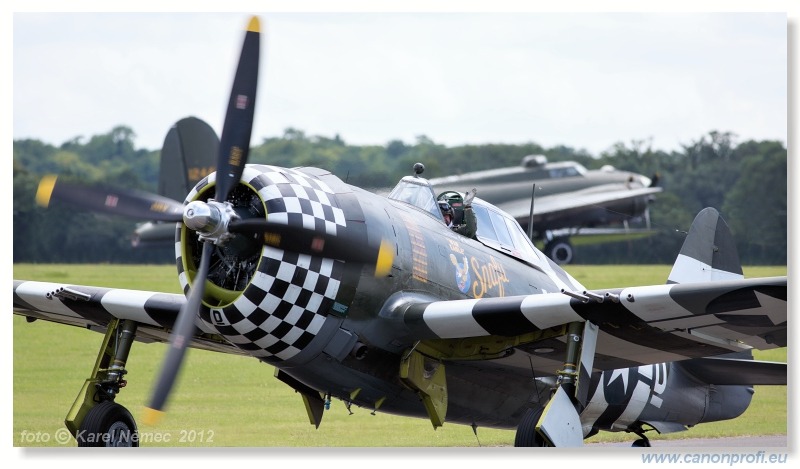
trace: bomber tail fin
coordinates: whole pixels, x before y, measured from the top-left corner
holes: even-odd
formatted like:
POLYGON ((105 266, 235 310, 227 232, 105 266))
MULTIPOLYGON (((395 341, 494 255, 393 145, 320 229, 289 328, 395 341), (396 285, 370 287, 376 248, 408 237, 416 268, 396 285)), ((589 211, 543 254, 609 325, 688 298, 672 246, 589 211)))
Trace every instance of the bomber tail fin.
POLYGON ((740 279, 744 278, 737 248, 730 229, 716 209, 708 207, 699 212, 692 224, 683 245, 666 283, 691 283, 711 281, 740 279))
MULTIPOLYGON (((193 117, 187 117, 181 119, 171 127, 166 136, 161 150, 158 187, 158 194, 180 202, 184 201, 185 197, 202 178, 215 171, 219 145, 219 139, 214 130, 203 120, 193 117)), ((175 238, 175 223, 151 222, 138 225, 130 240, 133 247, 165 247, 174 246, 175 238)))
POLYGON ((219 139, 213 129, 204 121, 194 117, 187 117, 178 121, 169 131, 162 146, 158 190, 160 194, 178 201, 182 202, 197 182, 215 170, 219 144, 219 139))

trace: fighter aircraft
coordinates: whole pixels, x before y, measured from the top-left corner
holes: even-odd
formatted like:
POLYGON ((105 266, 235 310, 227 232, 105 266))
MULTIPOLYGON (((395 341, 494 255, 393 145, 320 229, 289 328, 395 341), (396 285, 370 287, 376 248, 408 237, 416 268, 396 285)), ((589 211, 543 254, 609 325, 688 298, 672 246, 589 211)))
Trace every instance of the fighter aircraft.
POLYGON ((170 343, 144 421, 158 426, 188 347, 249 356, 274 366, 276 377, 301 394, 311 424, 320 426, 328 398, 392 414, 429 419, 434 429, 447 424, 516 429, 515 446, 581 446, 584 439, 600 431, 636 433, 636 446, 649 446, 648 431, 675 432, 700 423, 736 418, 749 406, 754 384, 786 384, 786 364, 754 361, 750 350, 786 347, 787 277, 744 279, 730 230, 714 208, 703 209, 694 220, 666 284, 589 290, 537 249, 513 217, 477 196, 470 201, 479 221, 475 237, 462 236, 445 225, 438 198, 419 164, 385 197, 348 184, 324 169, 247 164, 260 55, 260 20, 255 16, 248 24, 223 127, 216 170, 197 183, 180 204, 162 196, 84 190, 80 199, 71 196, 74 187, 51 177, 41 181, 39 197, 67 199, 94 210, 111 197, 122 214, 174 222, 177 273, 184 295, 14 279, 14 313, 30 318, 86 327, 105 334, 92 375, 86 380, 64 422, 80 446, 137 446, 138 425, 130 412, 114 400, 124 388, 128 354, 134 341, 170 343))
POLYGON ((653 234, 649 221, 649 207, 655 194, 663 189, 657 186, 657 177, 649 178, 642 175, 605 166, 598 170, 588 170, 576 161, 548 162, 545 155, 530 155, 523 158, 519 166, 493 169, 430 179, 431 184, 437 192, 458 191, 475 188, 482 198, 508 213, 537 241, 544 245, 544 252, 559 264, 570 264, 576 254, 570 238, 581 236, 584 242, 603 242, 624 240, 653 234))

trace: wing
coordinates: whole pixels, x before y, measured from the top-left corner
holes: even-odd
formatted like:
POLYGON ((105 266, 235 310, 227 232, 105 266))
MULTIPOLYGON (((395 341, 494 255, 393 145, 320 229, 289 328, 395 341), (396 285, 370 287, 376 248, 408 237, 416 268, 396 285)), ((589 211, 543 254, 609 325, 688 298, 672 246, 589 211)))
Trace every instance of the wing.
MULTIPOLYGON (((25 316, 31 320, 44 320, 62 324, 77 326, 104 333, 109 323, 115 319, 131 320, 138 324, 136 339, 145 342, 169 342, 169 333, 186 298, 182 295, 143 291, 28 281, 14 280, 13 293, 13 306, 14 314, 25 316)), ((196 321, 196 330, 190 347, 235 354, 242 353, 203 325, 200 321, 196 321)))
POLYGON ((604 370, 714 356, 755 348, 761 350, 782 347, 787 345, 787 277, 775 277, 682 284, 672 284, 580 292, 554 293, 512 297, 405 304, 400 313, 409 334, 435 350, 447 360, 498 358, 500 363, 551 373, 563 364, 565 348, 560 328, 571 322, 591 321, 599 327, 594 369, 604 370))
MULTIPOLYGON (((573 216, 589 209, 603 207, 612 204, 624 203, 639 198, 643 198, 662 191, 661 187, 654 187, 631 189, 619 189, 619 184, 611 188, 599 186, 586 190, 535 198, 534 203, 534 222, 546 219, 554 215, 563 216, 573 216)), ((501 209, 505 211, 518 220, 527 220, 530 215, 531 200, 527 198, 495 204, 501 209)))

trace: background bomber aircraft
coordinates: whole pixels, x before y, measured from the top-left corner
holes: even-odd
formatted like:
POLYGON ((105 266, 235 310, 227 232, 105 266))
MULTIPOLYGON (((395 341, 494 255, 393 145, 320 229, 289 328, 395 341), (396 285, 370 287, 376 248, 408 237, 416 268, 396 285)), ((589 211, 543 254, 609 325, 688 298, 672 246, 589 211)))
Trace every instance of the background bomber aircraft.
POLYGON ((594 238, 596 242, 627 239, 650 234, 649 207, 655 193, 661 192, 656 175, 652 178, 607 166, 591 172, 578 162, 568 161, 549 163, 544 155, 528 155, 517 167, 499 168, 433 179, 429 180, 436 192, 459 191, 475 188, 482 198, 515 218, 534 240, 543 243, 545 254, 560 264, 567 264, 573 261, 575 253, 570 238, 577 236, 594 238))
MULTIPOLYGON (((462 236, 446 226, 431 184, 417 173, 403 178, 387 198, 350 185, 324 169, 247 165, 260 55, 260 21, 253 17, 248 24, 220 141, 216 170, 198 182, 180 203, 159 195, 124 192, 112 204, 119 214, 175 223, 176 266, 185 295, 13 280, 14 314, 88 328, 105 333, 96 364, 64 422, 80 446, 138 444, 135 417, 114 400, 124 387, 128 354, 134 340, 170 343, 144 419, 155 426, 164 411, 188 347, 249 356, 274 366, 276 377, 301 394, 311 424, 320 425, 328 398, 392 414, 429 419, 434 429, 450 422, 474 427, 516 428, 516 446, 577 446, 599 431, 632 432, 638 435, 635 446, 649 446, 646 431, 676 432, 701 423, 736 418, 749 406, 755 384, 786 384, 786 363, 753 361, 751 350, 786 347, 787 277, 744 279, 730 230, 713 207, 699 212, 665 284, 589 290, 536 249, 516 219, 480 197, 472 201, 473 210, 480 213, 476 236, 462 236)), ((56 176, 42 180, 38 198, 78 201, 86 208, 110 211, 107 192, 62 184, 56 176)))

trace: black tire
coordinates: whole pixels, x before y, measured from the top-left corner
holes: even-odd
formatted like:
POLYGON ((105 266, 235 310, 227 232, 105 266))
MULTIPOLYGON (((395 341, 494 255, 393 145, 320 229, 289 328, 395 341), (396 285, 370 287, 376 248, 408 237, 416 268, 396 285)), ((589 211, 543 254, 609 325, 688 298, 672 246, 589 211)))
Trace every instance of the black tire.
POLYGON ((571 263, 574 258, 574 248, 567 238, 557 238, 547 243, 545 250, 545 254, 557 264, 564 265, 571 263))
POLYGON ((636 440, 632 443, 632 447, 651 447, 651 445, 648 439, 644 438, 641 438, 636 440))
POLYGON ((123 406, 111 401, 105 401, 96 405, 89 411, 81 424, 76 437, 79 447, 139 447, 138 431, 134 420, 130 412, 123 406))
POLYGON ((542 436, 536 432, 536 425, 543 411, 543 407, 536 409, 529 409, 526 411, 517 428, 514 445, 516 447, 543 447, 548 446, 542 436))

